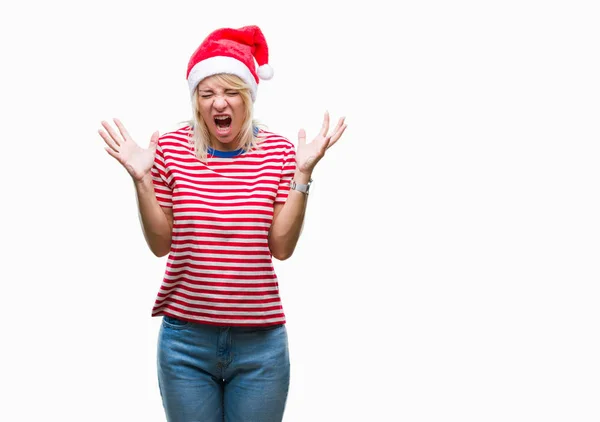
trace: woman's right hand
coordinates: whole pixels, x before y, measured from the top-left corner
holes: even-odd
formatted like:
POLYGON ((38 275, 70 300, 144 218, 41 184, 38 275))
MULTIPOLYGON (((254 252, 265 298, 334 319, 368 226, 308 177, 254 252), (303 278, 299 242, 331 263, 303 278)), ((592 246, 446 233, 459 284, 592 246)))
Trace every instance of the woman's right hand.
POLYGON ((135 143, 121 122, 117 119, 113 119, 120 133, 120 135, 105 121, 100 122, 105 130, 99 129, 98 132, 108 146, 104 149, 119 162, 123 165, 135 182, 140 182, 149 174, 154 162, 155 153, 159 137, 158 131, 153 134, 147 149, 142 148, 135 143))

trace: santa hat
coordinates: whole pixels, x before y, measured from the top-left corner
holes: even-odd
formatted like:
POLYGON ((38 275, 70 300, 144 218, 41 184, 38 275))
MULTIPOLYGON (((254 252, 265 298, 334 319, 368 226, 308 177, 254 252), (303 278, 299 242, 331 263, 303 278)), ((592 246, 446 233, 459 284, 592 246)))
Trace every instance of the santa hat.
POLYGON ((186 75, 191 95, 199 83, 206 77, 221 73, 233 74, 239 77, 250 86, 252 100, 255 102, 259 79, 267 80, 272 78, 273 70, 268 63, 268 47, 264 35, 258 26, 246 26, 238 29, 228 28, 217 29, 207 36, 191 57, 189 61, 186 75))

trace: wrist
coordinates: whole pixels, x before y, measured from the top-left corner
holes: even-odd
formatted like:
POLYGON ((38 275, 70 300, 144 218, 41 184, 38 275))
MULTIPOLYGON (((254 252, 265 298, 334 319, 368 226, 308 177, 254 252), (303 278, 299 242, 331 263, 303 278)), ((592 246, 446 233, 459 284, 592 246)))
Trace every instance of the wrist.
POLYGON ((312 183, 312 178, 308 178, 310 179, 308 181, 304 181, 304 177, 302 176, 295 176, 290 182, 290 189, 298 191, 306 195, 308 195, 310 190, 310 187, 312 183))
POLYGON ((294 179, 296 183, 303 184, 308 184, 312 177, 312 173, 305 173, 300 171, 296 171, 293 178, 294 179))
POLYGON ((133 179, 134 184, 137 189, 147 189, 154 186, 153 185, 153 184, 151 172, 146 173, 141 179, 133 179))

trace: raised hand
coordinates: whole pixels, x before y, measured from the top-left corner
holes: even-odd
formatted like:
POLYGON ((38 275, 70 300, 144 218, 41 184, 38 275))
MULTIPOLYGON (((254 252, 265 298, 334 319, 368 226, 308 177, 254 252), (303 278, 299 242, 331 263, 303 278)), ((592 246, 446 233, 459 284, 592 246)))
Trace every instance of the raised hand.
POLYGON ((113 119, 120 133, 120 135, 105 121, 100 122, 105 130, 99 129, 98 132, 108 146, 104 149, 120 163, 123 165, 135 182, 141 181, 145 176, 149 174, 154 162, 155 153, 159 137, 158 131, 153 134, 147 149, 142 148, 134 142, 122 123, 117 119, 113 119))
POLYGON ((306 139, 306 134, 304 129, 300 129, 298 135, 299 140, 296 155, 297 168, 302 173, 310 175, 318 162, 324 155, 327 149, 334 145, 339 139, 345 130, 347 125, 344 123, 345 117, 340 118, 338 123, 333 132, 328 135, 329 127, 329 113, 326 112, 321 130, 317 136, 313 141, 307 144, 306 139))

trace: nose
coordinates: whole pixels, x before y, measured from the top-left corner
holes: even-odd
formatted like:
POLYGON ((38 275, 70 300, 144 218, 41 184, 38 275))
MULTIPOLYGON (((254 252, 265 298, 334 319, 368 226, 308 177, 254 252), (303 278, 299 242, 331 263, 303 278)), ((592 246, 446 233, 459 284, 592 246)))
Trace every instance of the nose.
POLYGON ((222 110, 226 108, 228 104, 224 96, 217 95, 214 100, 213 105, 214 108, 218 110, 222 110))

